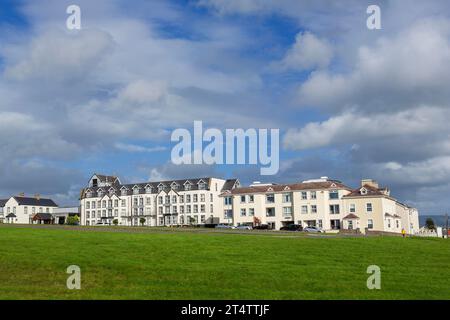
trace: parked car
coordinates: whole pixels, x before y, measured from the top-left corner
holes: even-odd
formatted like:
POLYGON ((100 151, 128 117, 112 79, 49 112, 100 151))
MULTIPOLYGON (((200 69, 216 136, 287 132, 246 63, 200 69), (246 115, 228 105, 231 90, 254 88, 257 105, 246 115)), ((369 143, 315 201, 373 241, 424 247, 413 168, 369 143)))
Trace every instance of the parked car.
POLYGON ((228 225, 224 224, 219 224, 214 228, 225 229, 233 229, 236 227, 228 225))
POLYGON ((290 224, 286 226, 280 228, 280 230, 285 231, 302 231, 303 229, 304 228, 300 225, 296 224, 290 224))
POLYGON ((303 229, 304 232, 319 233, 325 232, 322 229, 314 226, 308 226, 303 229))
POLYGON ((261 224, 261 225, 254 226, 253 229, 263 230, 267 230, 269 229, 269 225, 265 224, 261 224))
POLYGON ((253 228, 252 226, 246 225, 240 225, 242 226, 238 226, 234 229, 245 230, 252 230, 253 228))

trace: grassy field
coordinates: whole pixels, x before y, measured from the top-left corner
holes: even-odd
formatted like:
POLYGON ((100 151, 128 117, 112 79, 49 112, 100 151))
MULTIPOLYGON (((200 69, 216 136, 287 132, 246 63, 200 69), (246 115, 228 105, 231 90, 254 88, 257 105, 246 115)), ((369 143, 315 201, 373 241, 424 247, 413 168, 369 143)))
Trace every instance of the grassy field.
POLYGON ((73 230, 69 228, 0 226, 0 299, 450 299, 450 241, 438 239, 383 237, 318 237, 295 234, 267 232, 249 232, 240 234, 231 232, 166 231, 159 229, 118 229, 111 231, 104 229, 89 229, 73 230), (81 268, 81 290, 67 290, 66 285, 66 267, 74 264, 81 268), (369 265, 378 265, 381 269, 382 290, 368 290, 366 286, 367 275, 366 270, 369 265))

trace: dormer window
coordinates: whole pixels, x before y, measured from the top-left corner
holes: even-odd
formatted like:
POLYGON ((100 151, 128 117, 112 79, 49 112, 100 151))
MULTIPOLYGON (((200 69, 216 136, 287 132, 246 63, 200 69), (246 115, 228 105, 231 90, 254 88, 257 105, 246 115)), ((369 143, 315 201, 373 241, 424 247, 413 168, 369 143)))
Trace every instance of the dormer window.
POLYGON ((367 193, 367 189, 363 188, 361 188, 360 191, 361 195, 366 195, 367 193))
POLYGON ((88 198, 89 197, 92 197, 92 191, 90 190, 88 190, 86 194, 88 198))
POLYGON ((145 189, 146 191, 146 193, 151 193, 152 191, 152 187, 149 185, 147 185, 145 189))
POLYGON ((133 188, 133 194, 135 195, 139 194, 139 186, 138 188, 137 186, 133 188))
POLYGON ((177 183, 173 182, 171 185, 171 188, 174 190, 178 190, 179 186, 177 183))
POLYGON ((191 185, 189 184, 185 184, 185 190, 191 190, 191 185))
POLYGON ((96 192, 98 193, 98 197, 102 197, 103 195, 103 190, 100 189, 96 192))
POLYGON ((110 189, 109 191, 109 195, 111 196, 115 194, 115 190, 114 189, 110 189))
POLYGON ((202 180, 201 180, 198 182, 198 186, 199 190, 205 190, 206 188, 206 183, 202 180))
POLYGON ((127 189, 126 188, 122 188, 121 190, 121 194, 122 196, 126 196, 127 194, 127 189))
POLYGON ((158 184, 158 192, 160 192, 164 190, 164 185, 160 184, 159 186, 158 184))
POLYGON ((329 193, 329 199, 339 199, 339 194, 337 190, 331 190, 329 193))
POLYGON ((94 187, 98 187, 98 179, 94 178, 92 181, 92 186, 94 187))

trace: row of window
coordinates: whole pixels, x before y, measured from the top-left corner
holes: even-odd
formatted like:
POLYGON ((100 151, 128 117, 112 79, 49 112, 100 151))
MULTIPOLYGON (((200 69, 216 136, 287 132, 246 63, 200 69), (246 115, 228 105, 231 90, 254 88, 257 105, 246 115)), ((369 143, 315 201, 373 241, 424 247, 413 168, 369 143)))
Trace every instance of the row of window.
MULTIPOLYGON (((174 206, 162 206, 158 207, 158 214, 167 214, 202 213, 206 213, 206 205, 202 204, 200 206, 198 205, 174 206)), ((118 217, 119 211, 118 209, 109 209, 107 210, 98 210, 86 211, 86 217, 89 218, 91 217, 94 219, 97 212, 98 217, 118 217)), ((151 208, 144 208, 133 208, 132 214, 136 216, 139 215, 151 215, 152 213, 151 208)), ((211 204, 209 208, 210 210, 209 214, 214 212, 214 206, 211 204)), ((121 216, 126 216, 126 209, 121 209, 121 216)))
MULTIPOLYGON (((158 200, 158 204, 166 204, 185 203, 186 199, 186 203, 197 202, 206 202, 206 194, 200 194, 200 198, 198 194, 193 195, 179 196, 170 196, 168 195, 164 197, 159 195, 158 200)), ((86 209, 106 208, 119 207, 119 199, 111 200, 86 201, 86 209)), ((134 198, 133 203, 134 206, 144 206, 144 197, 134 198)), ((145 205, 150 206, 152 203, 152 197, 145 197, 145 205)), ((120 203, 120 207, 126 207, 126 200, 121 198, 120 203)), ((210 195, 210 202, 214 201, 212 192, 210 195)))
MULTIPOLYGON (((7 207, 7 214, 11 214, 10 213, 16 214, 16 208, 15 206, 13 207, 7 207)), ((34 214, 36 213, 36 207, 31 207, 31 213, 34 214)), ((24 214, 28 214, 28 206, 24 206, 24 214)), ((38 210, 39 213, 43 213, 44 212, 43 207, 39 207, 38 210)), ((50 208, 46 208, 45 211, 46 213, 50 213, 50 208)))
MULTIPOLYGON (((312 191, 308 192, 304 191, 300 193, 300 200, 317 200, 317 195, 316 191, 312 191)), ((240 195, 240 203, 254 203, 254 195, 240 195)), ((288 203, 292 202, 292 197, 293 197, 292 193, 282 193, 282 199, 283 203, 288 203)), ((330 190, 329 193, 329 200, 339 199, 339 194, 337 190, 330 190)), ((271 193, 266 194, 266 203, 275 203, 275 194, 271 193)), ((232 205, 232 197, 225 197, 224 201, 225 205, 232 205)))

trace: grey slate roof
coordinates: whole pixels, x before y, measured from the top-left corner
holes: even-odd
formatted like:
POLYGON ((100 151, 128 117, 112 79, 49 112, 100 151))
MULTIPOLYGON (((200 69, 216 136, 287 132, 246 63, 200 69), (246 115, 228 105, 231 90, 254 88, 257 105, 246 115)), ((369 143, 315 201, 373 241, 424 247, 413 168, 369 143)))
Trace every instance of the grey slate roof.
POLYGON ((32 206, 52 207, 58 207, 56 203, 52 200, 50 199, 29 197, 24 197, 14 196, 16 197, 12 197, 17 201, 19 205, 32 206))
POLYGON ((0 199, 0 207, 4 207, 6 203, 9 199, 0 199))
POLYGON ((48 213, 38 213, 32 218, 35 220, 52 220, 53 218, 52 214, 48 213))
MULTIPOLYGON (((104 194, 108 194, 110 189, 114 190, 116 195, 121 195, 121 190, 125 187, 128 196, 133 194, 133 188, 138 187, 139 189, 139 194, 147 194, 146 189, 147 186, 151 187, 151 194, 155 194, 159 193, 158 186, 160 185, 164 186, 163 191, 168 192, 172 189, 171 186, 174 183, 178 185, 178 190, 174 188, 174 191, 184 191, 185 184, 190 183, 191 187, 190 191, 199 190, 199 182, 202 181, 206 184, 205 190, 210 190, 211 186, 211 179, 213 178, 207 177, 202 178, 184 179, 160 181, 154 182, 147 182, 131 184, 115 184, 111 186, 101 187, 90 187, 86 188, 81 191, 81 198, 85 198, 85 191, 90 190, 97 194, 99 189, 103 190, 104 194)), ((238 179, 230 179, 226 181, 222 190, 223 191, 228 190, 225 188, 232 188, 238 179)))

